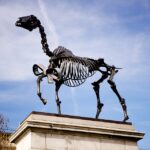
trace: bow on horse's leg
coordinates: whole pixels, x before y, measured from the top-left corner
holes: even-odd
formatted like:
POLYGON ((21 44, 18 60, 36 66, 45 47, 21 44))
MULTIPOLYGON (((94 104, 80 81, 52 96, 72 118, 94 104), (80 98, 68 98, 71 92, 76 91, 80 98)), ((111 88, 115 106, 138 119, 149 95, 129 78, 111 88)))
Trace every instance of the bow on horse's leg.
POLYGON ((58 92, 63 82, 61 81, 56 81, 55 84, 56 99, 57 109, 57 110, 59 114, 61 114, 61 110, 60 106, 61 102, 59 99, 58 92))
POLYGON ((129 118, 127 112, 127 105, 126 107, 125 99, 121 97, 121 96, 118 91, 115 83, 113 80, 114 76, 114 75, 119 71, 115 69, 117 68, 113 67, 110 69, 111 74, 110 72, 110 78, 109 76, 108 82, 110 85, 113 91, 117 96, 119 100, 123 110, 124 114, 124 118, 123 122, 127 121, 129 118))
POLYGON ((37 94, 42 102, 43 102, 44 106, 47 102, 47 100, 43 98, 42 97, 42 93, 40 91, 40 83, 44 77, 45 77, 47 76, 43 74, 39 76, 38 75, 37 84, 37 94))
POLYGON ((97 81, 92 83, 93 87, 94 90, 97 98, 97 109, 96 118, 98 118, 102 108, 104 104, 102 103, 101 103, 99 94, 100 84, 101 83, 108 77, 108 73, 106 72, 102 72, 99 70, 102 74, 102 77, 97 81))

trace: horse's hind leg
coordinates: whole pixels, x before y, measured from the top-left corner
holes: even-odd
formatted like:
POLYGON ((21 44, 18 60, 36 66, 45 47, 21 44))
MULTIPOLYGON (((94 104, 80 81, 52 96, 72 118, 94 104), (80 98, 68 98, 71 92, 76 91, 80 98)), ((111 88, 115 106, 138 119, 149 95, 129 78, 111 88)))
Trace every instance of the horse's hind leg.
POLYGON ((38 75, 37 84, 37 94, 42 102, 43 102, 44 106, 47 102, 47 100, 43 98, 42 97, 42 93, 40 91, 40 83, 44 77, 45 77, 47 76, 43 74, 39 76, 38 75))
POLYGON ((115 68, 112 68, 110 76, 108 80, 108 82, 110 85, 113 91, 117 96, 122 107, 124 114, 124 118, 123 122, 127 121, 129 118, 127 112, 127 107, 125 101, 125 99, 121 97, 121 96, 118 91, 115 83, 113 80, 114 75, 117 73, 117 69, 116 71, 115 68))
POLYGON ((108 73, 107 72, 103 72, 102 77, 97 81, 92 83, 93 87, 94 90, 97 98, 97 109, 96 118, 98 118, 102 108, 104 104, 102 102, 101 104, 99 92, 100 87, 100 83, 101 83, 108 77, 108 73))

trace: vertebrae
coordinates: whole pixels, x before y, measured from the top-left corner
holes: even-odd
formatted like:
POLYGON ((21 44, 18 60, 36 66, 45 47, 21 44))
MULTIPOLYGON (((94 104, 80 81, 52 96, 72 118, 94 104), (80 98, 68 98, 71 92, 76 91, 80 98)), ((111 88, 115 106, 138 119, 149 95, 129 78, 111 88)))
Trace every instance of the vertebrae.
POLYGON ((46 34, 44 30, 44 28, 40 23, 39 26, 39 31, 41 36, 41 40, 42 48, 44 52, 44 54, 45 52, 47 56, 48 55, 50 57, 54 56, 52 55, 54 54, 50 51, 49 46, 47 42, 46 34))
POLYGON ((61 74, 61 78, 63 81, 65 85, 73 87, 78 86, 85 82, 86 79, 91 76, 95 73, 95 71, 99 69, 99 64, 98 60, 96 60, 88 58, 84 58, 76 56, 69 50, 64 48, 65 47, 59 47, 53 51, 54 55, 50 60, 50 65, 49 68, 51 68, 50 66, 54 66, 55 68, 59 68, 61 74))

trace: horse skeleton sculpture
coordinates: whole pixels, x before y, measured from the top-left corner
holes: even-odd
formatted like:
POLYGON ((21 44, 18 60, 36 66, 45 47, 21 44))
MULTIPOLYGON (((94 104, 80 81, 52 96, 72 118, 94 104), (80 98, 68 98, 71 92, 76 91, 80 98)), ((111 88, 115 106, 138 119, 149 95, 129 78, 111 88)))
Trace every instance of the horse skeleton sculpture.
POLYGON ((89 58, 75 56, 71 51, 65 48, 60 46, 57 48, 52 52, 49 49, 45 32, 43 27, 40 21, 33 15, 28 16, 20 17, 18 21, 16 22, 16 26, 24 28, 30 31, 31 31, 36 28, 39 28, 39 30, 41 37, 41 41, 43 52, 50 57, 49 64, 48 68, 46 68, 42 65, 36 65, 38 64, 33 65, 33 71, 36 76, 38 76, 37 83, 38 91, 37 89, 37 94, 43 103, 44 104, 48 103, 47 102, 42 96, 41 92, 40 91, 40 83, 44 77, 48 77, 48 82, 51 83, 55 82, 56 98, 58 113, 61 114, 61 110, 60 107, 61 101, 60 101, 58 96, 58 92, 62 84, 64 84, 70 87, 75 87, 80 85, 85 82, 86 79, 91 76, 97 71, 98 71, 102 74, 101 78, 97 81, 92 83, 97 99, 97 110, 96 117, 97 119, 99 115, 103 106, 103 105, 100 100, 99 90, 100 88, 100 84, 107 78, 108 78, 108 82, 110 85, 113 91, 117 96, 122 107, 124 114, 124 122, 129 119, 128 115, 127 114, 127 109, 124 98, 121 97, 117 89, 114 80, 113 82, 114 75, 119 71, 116 69, 120 69, 114 66, 110 66, 104 62, 104 59, 100 59, 96 60, 89 58), (105 68, 105 72, 104 69, 101 68, 105 68))

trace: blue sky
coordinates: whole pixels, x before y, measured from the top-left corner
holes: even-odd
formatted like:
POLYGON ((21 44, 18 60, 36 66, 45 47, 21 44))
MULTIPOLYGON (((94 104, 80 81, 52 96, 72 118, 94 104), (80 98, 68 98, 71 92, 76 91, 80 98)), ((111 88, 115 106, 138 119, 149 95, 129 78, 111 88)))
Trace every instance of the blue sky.
MULTIPOLYGON (((77 55, 95 58, 104 58, 106 63, 124 68, 115 76, 116 83, 121 94, 126 100, 130 120, 133 124, 136 130, 146 133, 144 139, 139 142, 139 146, 146 150, 150 149, 149 143, 150 141, 150 113, 149 109, 150 103, 149 99, 150 79, 149 80, 150 73, 149 69, 150 45, 150 0, 94 0, 44 0, 36 0, 32 1, 16 0, 12 1, 2 0, 0 2, 0 89, 0 113, 4 114, 9 120, 9 127, 15 129, 24 118, 32 111, 41 111, 55 113, 57 112, 55 101, 54 85, 48 84, 46 78, 42 83, 42 95, 48 99, 48 103, 45 107, 38 98, 36 94, 36 78, 32 72, 32 66, 34 63, 48 65, 48 57, 43 54, 40 43, 40 36, 37 30, 29 32, 15 26, 15 21, 21 16, 33 14, 40 19, 46 31, 49 45, 51 50, 61 45, 71 50, 77 55)), ((90 83, 99 78, 99 73, 95 76, 89 79, 82 86, 75 88, 70 88, 63 86, 60 90, 60 96, 62 103, 62 111, 64 114, 94 117, 96 112, 96 99, 90 83)), ((106 82, 103 82, 101 90, 101 98, 104 105, 100 118, 106 119, 123 120, 123 114, 118 100, 106 82)))

